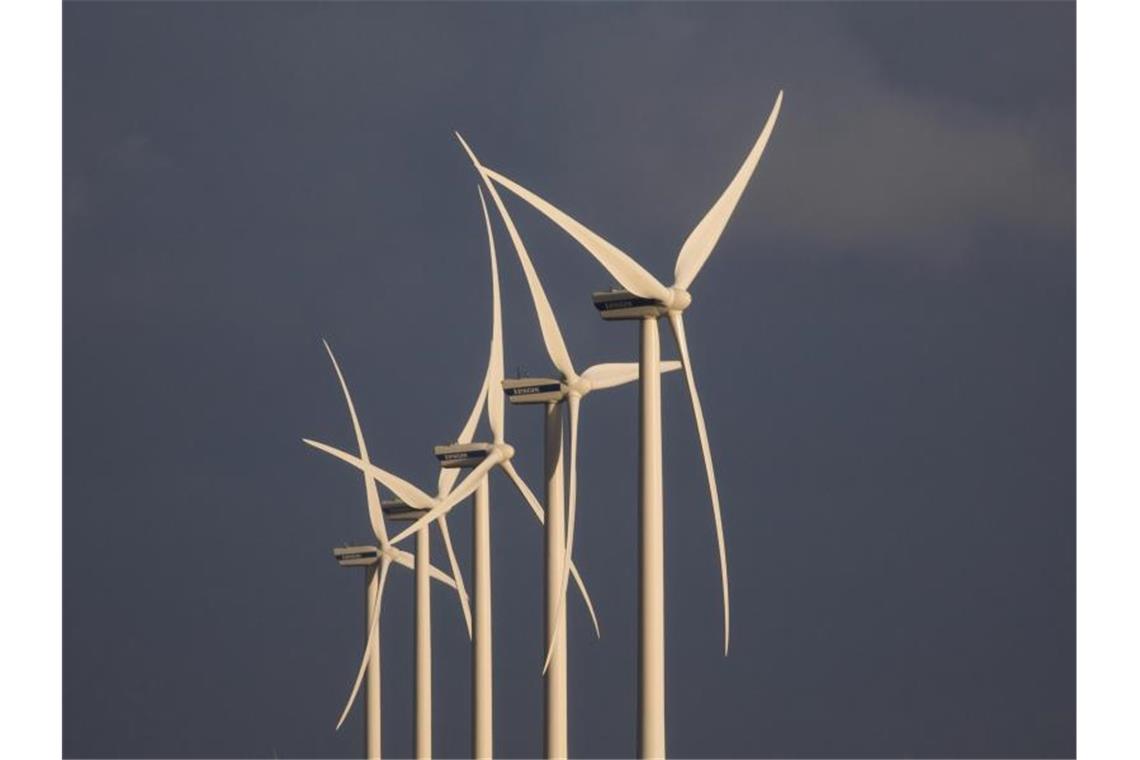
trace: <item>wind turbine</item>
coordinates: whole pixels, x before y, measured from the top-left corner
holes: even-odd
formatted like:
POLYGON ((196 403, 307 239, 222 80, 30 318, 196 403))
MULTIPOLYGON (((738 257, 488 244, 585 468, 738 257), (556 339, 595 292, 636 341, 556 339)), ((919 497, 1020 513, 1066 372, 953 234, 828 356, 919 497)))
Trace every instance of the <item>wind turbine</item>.
MULTIPOLYGON (((390 544, 398 544, 436 519, 443 517, 468 496, 475 494, 474 525, 474 548, 475 608, 473 616, 473 758, 490 758, 492 749, 492 681, 489 501, 488 474, 496 466, 506 473, 540 522, 545 522, 545 511, 511 462, 515 450, 505 439, 502 395, 490 389, 500 387, 503 375, 501 310, 495 244, 487 208, 480 189, 479 193, 487 232, 491 264, 493 306, 492 337, 488 365, 479 398, 457 443, 435 448, 443 470, 440 475, 441 493, 433 498, 411 484, 367 461, 329 445, 306 439, 307 443, 364 471, 365 475, 384 484, 409 506, 426 511, 424 515, 391 539, 390 544), (493 440, 491 444, 471 442, 484 401, 493 440), (458 476, 458 468, 475 467, 453 491, 442 492, 446 475, 449 489, 458 476)), ((599 629, 593 606, 576 566, 571 562, 570 571, 586 603, 597 633, 599 629)), ((364 661, 356 686, 368 664, 364 661)))
MULTIPOLYGON (((430 597, 427 586, 429 578, 434 578, 456 589, 470 630, 470 618, 466 594, 445 521, 440 521, 439 526, 451 563, 453 578, 431 566, 426 549, 426 531, 415 556, 391 544, 383 518, 384 506, 375 480, 365 474, 364 478, 369 518, 379 547, 361 546, 334 549, 334 555, 343 567, 366 567, 366 644, 364 656, 350 697, 337 723, 337 730, 342 725, 355 699, 363 679, 367 676, 365 712, 365 756, 379 759, 381 753, 380 682, 380 653, 378 629, 382 597, 390 564, 394 562, 414 570, 416 578, 417 634, 417 664, 421 652, 426 651, 429 663, 426 673, 427 710, 422 713, 419 698, 426 688, 419 678, 421 671, 417 666, 416 694, 417 751, 421 722, 426 720, 429 743, 427 749, 430 755, 430 631, 418 624, 425 608, 430 622, 430 597)), ((369 462, 366 443, 349 389, 331 347, 324 340, 324 345, 339 380, 354 429, 361 462, 369 462)))
POLYGON ((727 562, 716 482, 703 414, 691 367, 682 314, 692 301, 688 289, 713 250, 758 163, 777 120, 783 97, 782 90, 757 140, 729 185, 687 238, 678 255, 671 288, 661 283, 627 254, 528 189, 493 170, 484 169, 485 174, 526 201, 578 241, 626 289, 594 294, 595 305, 604 320, 640 319, 640 458, 639 479, 641 532, 640 545, 639 751, 645 757, 665 757, 663 494, 661 448, 660 367, 659 317, 667 316, 682 359, 708 481, 719 552, 723 599, 725 655, 729 645, 729 607, 727 562))
MULTIPOLYGON (((504 381, 504 389, 513 404, 543 404, 545 408, 544 460, 548 519, 546 525, 546 632, 548 647, 545 663, 545 748, 548 759, 568 757, 567 682, 567 650, 564 609, 569 567, 568 558, 572 556, 575 524, 577 484, 577 439, 581 399, 594 390, 618 386, 638 380, 639 363, 608 363, 591 366, 579 374, 575 370, 556 318, 525 246, 495 186, 462 136, 455 133, 483 180, 507 229, 526 277, 548 355, 561 376, 558 380, 543 378, 521 378, 504 381), (569 412, 569 507, 563 536, 563 401, 569 412)), ((663 373, 679 369, 681 362, 672 361, 662 364, 663 373)))

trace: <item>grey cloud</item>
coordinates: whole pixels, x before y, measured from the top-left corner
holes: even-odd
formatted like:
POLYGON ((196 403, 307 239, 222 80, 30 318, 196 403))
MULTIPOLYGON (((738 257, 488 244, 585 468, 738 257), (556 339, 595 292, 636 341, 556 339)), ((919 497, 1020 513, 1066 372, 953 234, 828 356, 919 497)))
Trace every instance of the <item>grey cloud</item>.
MULTIPOLYGON (((808 18, 799 15, 738 39, 723 39, 723 19, 712 13, 632 14, 602 33, 588 25, 551 39, 547 54, 528 71, 536 89, 557 93, 559 117, 543 140, 555 148, 540 166, 508 151, 504 158, 516 175, 542 178, 550 186, 531 185, 554 200, 599 215, 582 218, 623 247, 638 243, 617 237, 624 229, 669 225, 671 237, 649 242, 677 246, 723 188, 757 134, 778 89, 787 90, 780 122, 731 230, 741 241, 756 240, 769 234, 834 253, 948 257, 959 255, 990 227, 1012 228, 1042 237, 1072 233, 1075 178, 1070 131, 1056 126, 1071 117, 1071 104, 1060 103, 1048 110, 1001 107, 890 78, 857 34, 826 9, 808 18), (631 64, 626 41, 636 35, 645 48, 631 64), (607 169, 604 175, 586 177, 580 167, 601 162, 607 169), (604 210, 617 206, 631 220, 624 226, 604 210), (611 44, 583 46, 582 38, 601 35, 611 44), (606 144, 598 132, 621 135, 606 144)), ((536 138, 524 134, 519 140, 524 146, 536 138)))
POLYGON ((966 104, 900 94, 880 85, 877 90, 869 87, 858 108, 813 119, 790 115, 783 147, 786 156, 812 155, 812 171, 799 171, 800 161, 780 156, 772 159, 785 167, 778 186, 765 194, 764 220, 790 239, 813 240, 838 250, 852 244, 863 250, 946 253, 968 247, 974 235, 991 225, 1014 227, 1045 236, 1072 231, 1074 198, 1072 170, 1056 157, 1063 154, 1027 120, 991 114, 966 104))

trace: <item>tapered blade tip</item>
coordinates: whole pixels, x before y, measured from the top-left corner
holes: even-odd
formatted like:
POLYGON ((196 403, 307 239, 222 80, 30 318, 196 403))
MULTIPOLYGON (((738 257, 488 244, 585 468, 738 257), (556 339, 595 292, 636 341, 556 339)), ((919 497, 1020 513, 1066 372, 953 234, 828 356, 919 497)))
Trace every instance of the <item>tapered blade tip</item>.
POLYGON ((474 154, 472 150, 467 142, 460 132, 457 129, 454 133, 457 139, 465 151, 474 162, 478 165, 478 163, 475 159, 474 154))

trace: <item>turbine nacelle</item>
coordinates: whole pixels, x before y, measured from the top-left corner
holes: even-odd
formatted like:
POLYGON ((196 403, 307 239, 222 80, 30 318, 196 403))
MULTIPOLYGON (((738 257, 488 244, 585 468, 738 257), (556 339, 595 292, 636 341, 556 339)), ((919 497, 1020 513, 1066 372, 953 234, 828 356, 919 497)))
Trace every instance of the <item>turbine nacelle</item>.
POLYGON ((669 289, 667 298, 663 299, 643 297, 621 288, 616 288, 606 291, 593 293, 593 302, 601 317, 606 320, 630 320, 661 317, 671 312, 679 313, 689 306, 692 300, 691 295, 684 289, 674 287, 669 289))
POLYGON ((502 381, 502 388, 511 404, 543 404, 557 402, 564 398, 568 389, 565 383, 560 380, 551 378, 530 378, 510 378, 502 381))
POLYGON ((505 443, 468 443, 464 444, 451 444, 435 446, 433 451, 442 468, 474 468, 481 464, 494 452, 498 451, 500 455, 500 461, 508 460, 513 457, 515 451, 513 447, 505 443))
POLYGON ((335 547, 333 553, 335 558, 342 567, 364 567, 374 565, 379 561, 380 551, 376 546, 361 545, 355 546, 335 547))
POLYGON ((475 467, 484 461, 494 449, 494 444, 484 443, 467 443, 435 446, 433 452, 441 467, 450 468, 464 468, 475 467))
POLYGON ((389 520, 404 522, 413 521, 423 514, 423 510, 419 510, 400 499, 394 499, 381 501, 381 507, 384 514, 389 520))

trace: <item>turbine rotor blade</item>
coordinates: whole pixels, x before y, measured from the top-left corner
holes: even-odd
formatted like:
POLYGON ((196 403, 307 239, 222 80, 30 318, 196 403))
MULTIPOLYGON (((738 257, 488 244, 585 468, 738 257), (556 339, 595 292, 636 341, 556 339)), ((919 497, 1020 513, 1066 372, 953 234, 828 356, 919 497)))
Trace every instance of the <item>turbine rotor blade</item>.
POLYGON ((487 475, 488 471, 502 460, 502 452, 498 449, 494 449, 478 466, 473 469, 457 488, 436 505, 427 510, 425 514, 391 539, 391 544, 398 544, 424 526, 435 520, 441 515, 446 514, 458 503, 475 491, 481 479, 487 475))
POLYGON ((303 439, 304 443, 333 456, 365 472, 368 476, 378 481, 387 487, 407 504, 417 509, 425 510, 430 508, 432 504, 432 498, 415 486, 399 477, 376 466, 333 446, 309 439, 303 439))
POLYGON ((554 648, 560 628, 564 623, 566 615, 565 600, 569 579, 569 562, 572 556, 575 528, 577 484, 576 470, 577 466, 577 438, 581 397, 573 393, 568 398, 570 425, 569 493, 566 542, 562 565, 559 596, 557 604, 556 622, 552 633, 543 667, 544 675, 547 670, 554 652, 554 648))
POLYGON ((378 637, 378 629, 383 591, 385 586, 390 560, 382 555, 379 581, 373 603, 374 613, 370 622, 366 645, 359 669, 351 693, 336 725, 336 730, 340 729, 354 703, 368 667, 371 654, 373 649, 379 646, 378 637))
MULTIPOLYGON (((392 546, 381 552, 390 557, 392 563, 414 571, 415 567, 415 558, 411 553, 394 546, 392 546)), ((429 564, 428 572, 431 579, 442 583, 446 586, 453 589, 457 589, 457 585, 454 579, 435 566, 429 564)))
POLYGON ((753 173, 765 148, 777 120, 784 95, 782 89, 778 94, 775 104, 759 137, 733 179, 716 202, 692 231, 681 248, 675 267, 675 287, 686 290, 697 275, 718 241, 753 173))
MULTIPOLYGON (((488 389, 486 372, 480 392, 465 424, 459 435, 457 442, 461 444, 471 443, 485 400, 488 389)), ((438 498, 444 498, 449 494, 461 471, 459 468, 447 468, 441 467, 437 484, 438 498)))
POLYGON ((457 137, 480 175, 489 193, 510 236, 526 278, 538 319, 547 352, 552 362, 562 373, 565 378, 572 379, 577 377, 560 329, 543 287, 519 233, 495 186, 463 137, 456 132, 457 137))
MULTIPOLYGON (((510 461, 506 460, 501 464, 501 468, 505 471, 536 517, 541 525, 545 523, 545 512, 534 494, 521 477, 510 461)), ((600 638, 600 627, 591 599, 576 565, 571 558, 570 563, 570 572, 574 579, 591 617, 597 637, 600 638)))
POLYGON ((462 575, 450 535, 446 515, 441 515, 436 522, 439 528, 446 550, 451 568, 454 581, 460 601, 462 611, 467 627, 470 640, 472 636, 472 626, 469 602, 462 575))
MULTIPOLYGON (((379 492, 375 480, 370 477, 366 473, 362 473, 365 485, 367 505, 370 522, 375 535, 382 547, 387 546, 388 538, 381 508, 381 502, 379 492)), ((331 348, 326 340, 322 340, 340 383, 354 430, 361 460, 366 464, 370 463, 366 444, 361 427, 350 392, 342 372, 331 348)))
POLYGON ((531 191, 493 170, 488 168, 486 172, 491 178, 523 199, 578 241, 624 288, 641 297, 667 300, 670 294, 668 289, 627 254, 531 191))
MULTIPOLYGON (((638 379, 640 370, 639 363, 605 363, 591 366, 582 373, 582 378, 587 379, 590 383, 591 390, 596 390, 614 387, 629 383, 638 379)), ((681 362, 673 360, 660 362, 660 372, 664 374, 681 368, 681 362)))
POLYGON ((729 643, 729 597, 726 552, 719 498, 710 448, 703 413, 692 370, 681 312, 669 312, 669 318, 682 360, 702 451, 711 500, 719 555, 722 586, 724 622, 724 651, 727 656, 729 643))
POLYGON ((501 385, 503 374, 503 359, 501 305, 495 243, 489 215, 481 188, 477 188, 486 226, 491 266, 493 319, 490 355, 487 376, 488 395, 487 399, 488 421, 496 443, 502 443, 504 439, 504 418, 503 395, 501 385))

